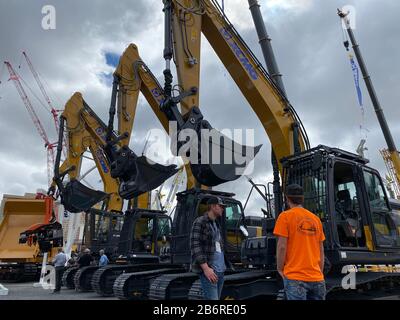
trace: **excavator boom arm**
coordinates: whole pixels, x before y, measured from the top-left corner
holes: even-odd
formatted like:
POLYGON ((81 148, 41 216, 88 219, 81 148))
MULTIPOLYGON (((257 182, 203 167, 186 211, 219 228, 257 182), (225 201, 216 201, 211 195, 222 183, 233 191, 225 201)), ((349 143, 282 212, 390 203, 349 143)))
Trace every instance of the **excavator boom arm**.
MULTIPOLYGON (((196 5, 189 8, 179 0, 172 0, 173 8, 173 25, 172 29, 174 42, 174 51, 179 84, 184 92, 193 87, 199 88, 199 68, 201 61, 200 57, 201 33, 203 33, 258 117, 271 141, 272 147, 278 160, 290 155, 297 151, 302 151, 309 148, 308 138, 293 108, 243 40, 223 13, 216 1, 212 0, 195 1, 196 5), (295 139, 299 142, 300 150, 295 150, 295 139)), ((197 94, 184 99, 181 105, 189 110, 194 106, 199 106, 199 89, 197 94)))

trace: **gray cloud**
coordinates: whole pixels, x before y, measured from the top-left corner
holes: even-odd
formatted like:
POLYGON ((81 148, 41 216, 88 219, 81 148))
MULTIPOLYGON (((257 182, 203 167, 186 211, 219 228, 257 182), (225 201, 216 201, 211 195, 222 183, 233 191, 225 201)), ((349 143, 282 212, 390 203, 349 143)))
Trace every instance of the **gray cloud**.
MULTIPOLYGON (((336 15, 336 7, 348 4, 355 5, 357 12, 357 25, 356 34, 397 144, 400 128, 395 119, 399 118, 399 92, 393 85, 399 83, 400 65, 396 59, 400 55, 398 14, 400 7, 399 1, 349 0, 345 1, 312 1, 312 5, 298 12, 289 8, 268 11, 264 1, 260 1, 289 97, 308 130, 312 144, 326 144, 345 148, 354 151, 360 139, 358 127, 360 116, 350 66, 343 46, 339 20, 336 15)), ((163 46, 161 1, 120 1, 111 4, 104 0, 94 1, 10 1, 0 0, 0 60, 10 60, 17 68, 22 48, 27 50, 38 70, 52 89, 50 93, 56 104, 61 107, 75 91, 81 91, 87 101, 103 120, 107 120, 111 89, 99 79, 99 74, 112 72, 112 68, 106 65, 104 52, 109 51, 120 54, 131 41, 137 43, 142 57, 157 76, 161 76, 163 67, 162 50, 163 46), (46 4, 55 5, 57 12, 57 30, 45 31, 41 28, 41 7, 46 4)), ((7 82, 4 70, 0 87, 0 109, 2 113, 0 120, 0 181, 0 194, 31 192, 46 185, 46 159, 42 141, 36 132, 12 83, 7 82)), ((257 118, 208 44, 204 40, 201 79, 201 106, 206 119, 216 128, 255 128, 255 144, 263 143, 263 147, 255 161, 254 180, 264 183, 271 179, 271 167, 269 163, 270 147, 269 142, 257 118)), ((362 85, 366 114, 366 125, 369 129, 367 144, 372 165, 384 173, 386 169, 377 149, 386 147, 364 85, 362 85)), ((135 123, 135 134, 130 145, 140 154, 148 128, 162 128, 141 98, 135 123)), ((248 26, 240 25, 239 31, 258 57, 263 61, 246 2, 241 10, 248 18, 248 26)), ((239 199, 245 201, 250 186, 244 177, 237 181, 219 186, 218 189, 237 193, 239 199)), ((49 140, 55 140, 52 120, 33 99, 44 125, 51 136, 49 140)), ((37 88, 23 62, 21 72, 32 87, 37 88)), ((254 200, 252 207, 256 211, 261 202, 254 200)), ((98 176, 89 181, 98 184, 98 176)))

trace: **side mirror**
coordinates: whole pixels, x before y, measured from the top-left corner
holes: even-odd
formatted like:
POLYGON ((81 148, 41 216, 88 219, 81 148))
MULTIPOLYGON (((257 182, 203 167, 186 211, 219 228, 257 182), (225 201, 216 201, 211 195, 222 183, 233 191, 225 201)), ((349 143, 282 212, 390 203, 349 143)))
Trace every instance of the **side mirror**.
POLYGON ((245 237, 247 238, 249 235, 249 234, 246 228, 245 228, 242 224, 239 228, 242 233, 244 236, 245 237))

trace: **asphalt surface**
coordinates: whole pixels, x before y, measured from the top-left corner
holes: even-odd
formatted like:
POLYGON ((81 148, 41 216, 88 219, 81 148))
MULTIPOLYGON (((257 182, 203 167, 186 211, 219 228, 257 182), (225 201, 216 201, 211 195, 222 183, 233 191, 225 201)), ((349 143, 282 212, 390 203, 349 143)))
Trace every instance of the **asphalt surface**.
MULTIPOLYGON (((0 301, 3 300, 119 300, 114 297, 102 297, 93 292, 77 292, 74 290, 62 288, 59 294, 52 293, 53 290, 47 290, 40 287, 35 287, 33 281, 28 283, 5 283, 2 285, 9 290, 7 296, 0 295, 0 301)), ((383 292, 372 295, 364 295, 356 294, 356 292, 349 292, 344 295, 342 294, 336 297, 332 300, 400 300, 400 290, 394 290, 390 292, 383 292)))
POLYGON ((9 290, 7 296, 0 295, 0 300, 119 300, 114 297, 102 297, 98 295, 94 292, 85 292, 83 293, 68 289, 62 288, 59 294, 53 294, 52 291, 54 290, 47 290, 40 287, 34 287, 33 281, 28 283, 3 283, 3 286, 9 290))

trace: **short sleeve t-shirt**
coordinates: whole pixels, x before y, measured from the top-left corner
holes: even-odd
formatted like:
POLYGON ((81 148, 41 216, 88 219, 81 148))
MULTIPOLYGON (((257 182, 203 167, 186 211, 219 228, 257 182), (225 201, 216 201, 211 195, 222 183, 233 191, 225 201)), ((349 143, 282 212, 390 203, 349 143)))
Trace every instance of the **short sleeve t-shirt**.
POLYGON ((295 280, 309 282, 315 282, 324 280, 324 276, 320 269, 320 259, 321 261, 320 246, 321 242, 325 240, 322 224, 319 218, 308 210, 300 207, 296 207, 281 213, 278 217, 274 231, 274 235, 287 238, 287 248, 286 259, 283 272, 285 277, 290 280, 295 280))
POLYGON ((108 264, 109 262, 109 261, 106 255, 103 254, 100 258, 99 262, 99 266, 104 266, 108 264))

